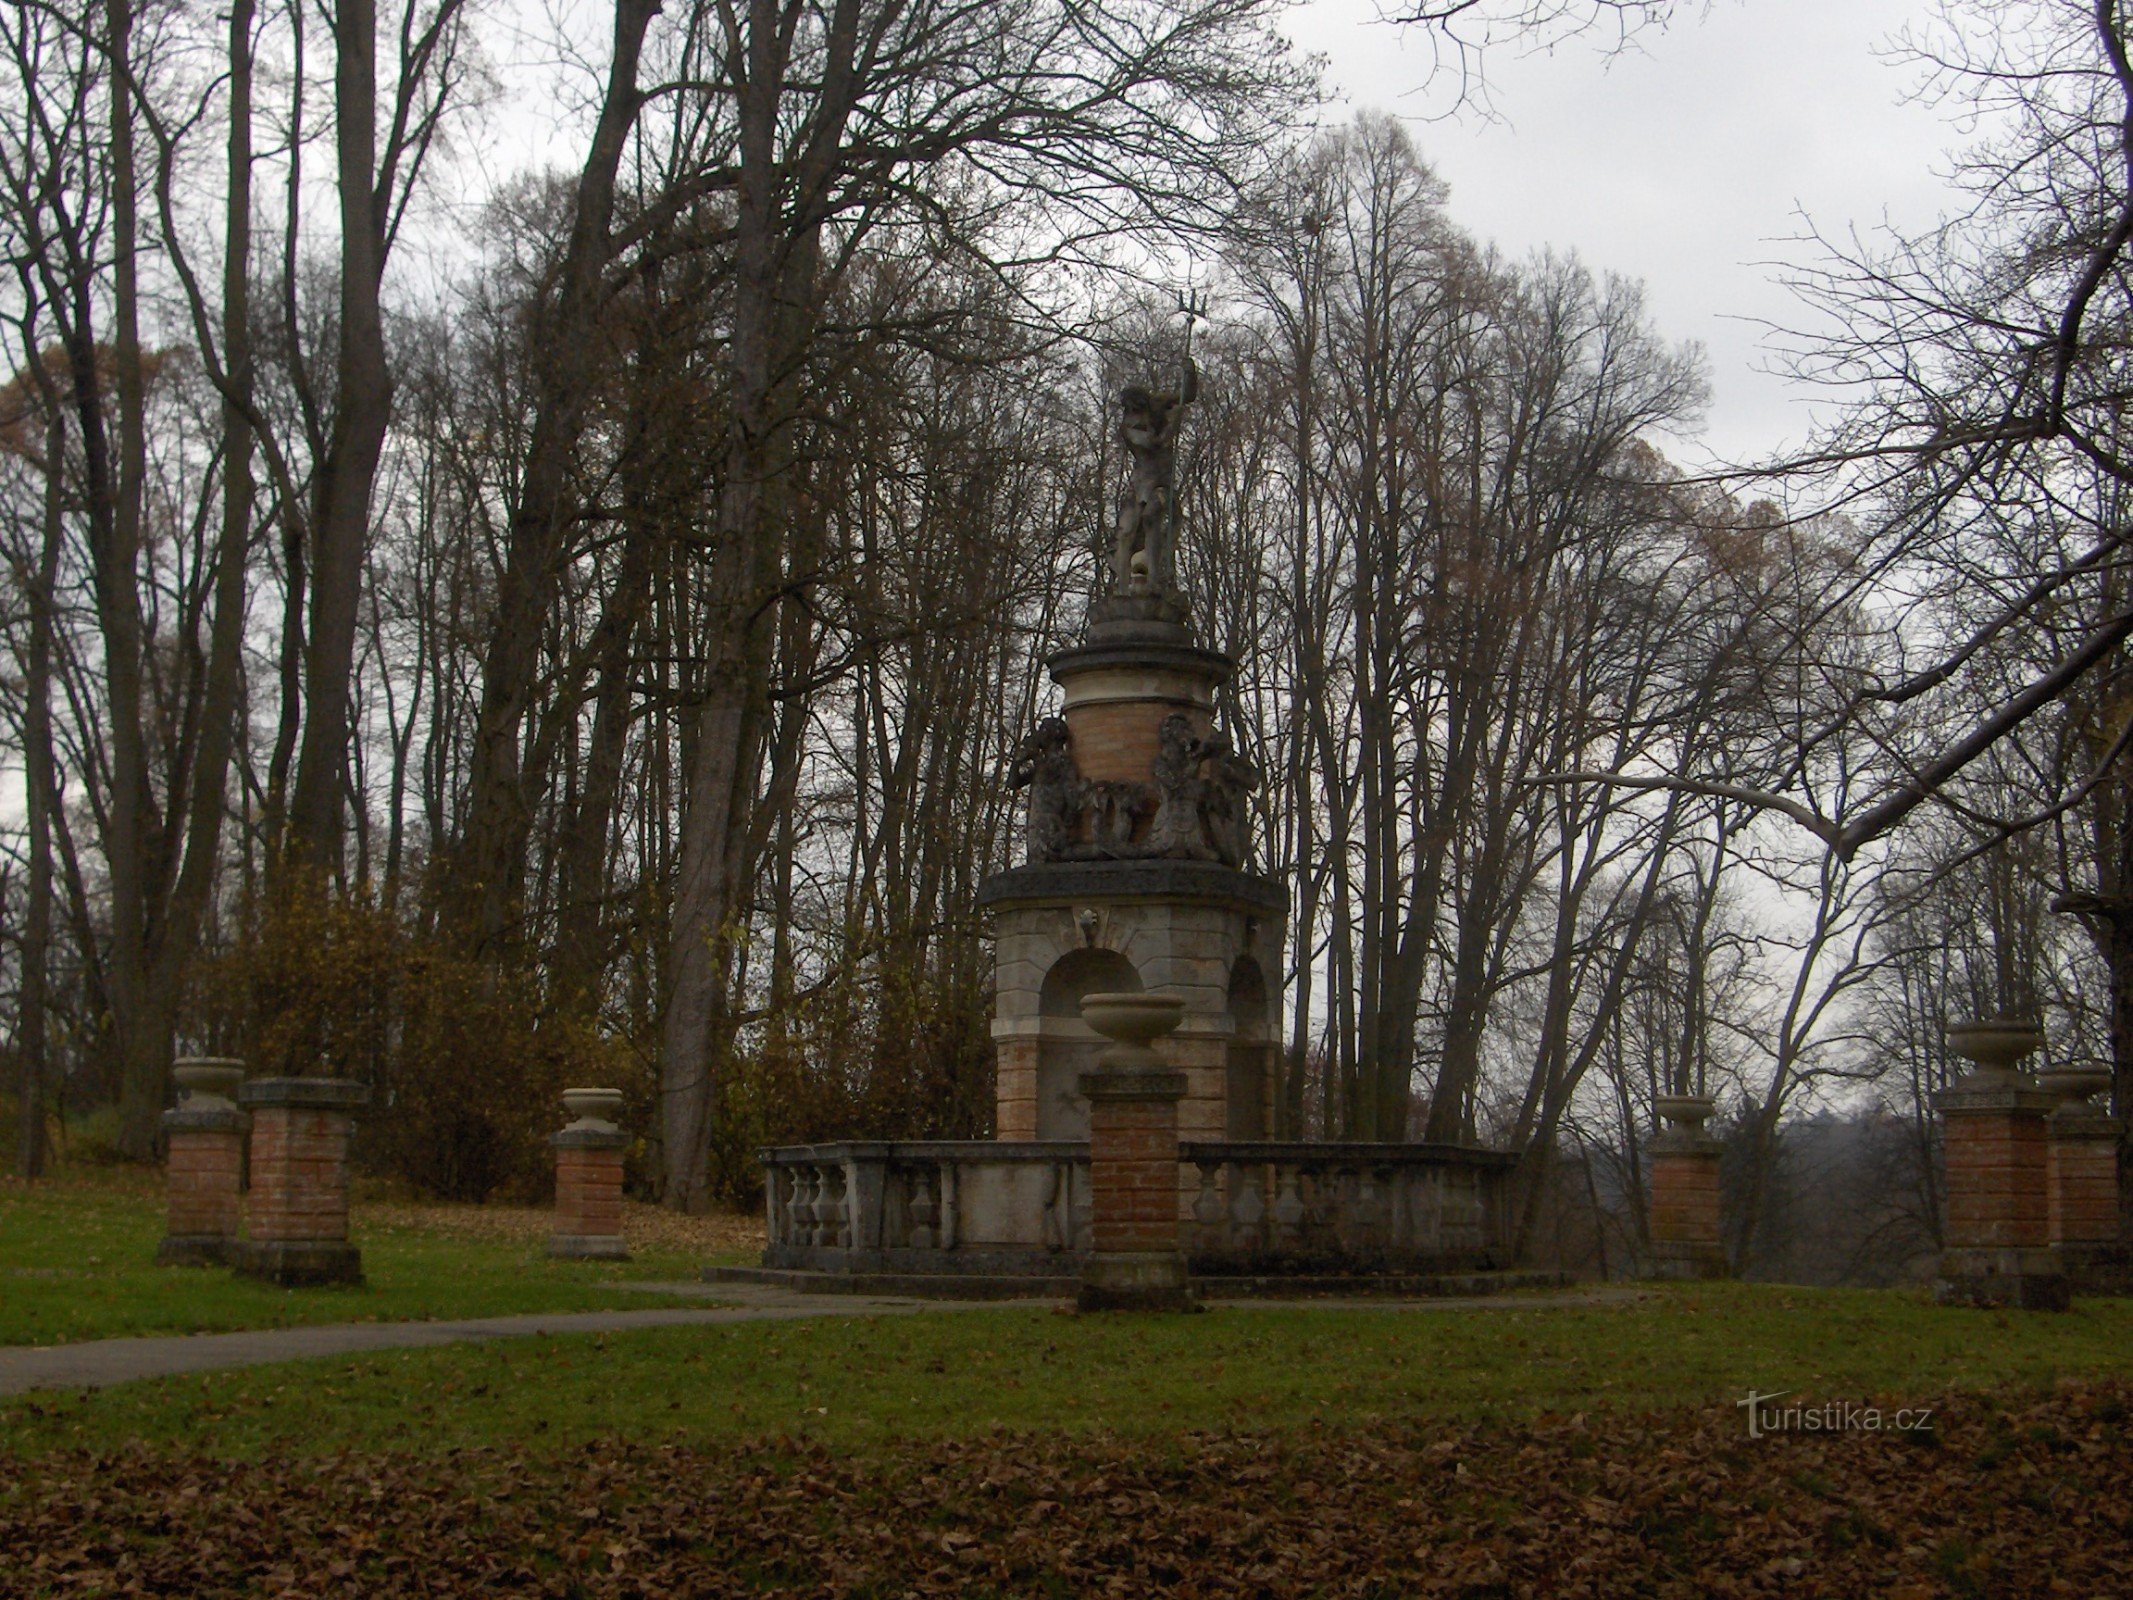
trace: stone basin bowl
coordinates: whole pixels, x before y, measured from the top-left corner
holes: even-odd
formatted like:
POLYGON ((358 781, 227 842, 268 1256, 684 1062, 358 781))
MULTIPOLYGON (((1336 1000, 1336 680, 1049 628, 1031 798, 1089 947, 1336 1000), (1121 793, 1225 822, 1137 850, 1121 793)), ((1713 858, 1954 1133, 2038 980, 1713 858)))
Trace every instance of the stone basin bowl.
POLYGON ((1952 1053, 1975 1063, 1988 1074, 2011 1074, 2020 1061, 2043 1047, 2044 1037, 2041 1025, 2032 1020, 2017 1018, 1997 1018, 1948 1024, 1944 1031, 1945 1042, 1952 1053))
POLYGON ((1184 1002, 1175 996, 1135 992, 1108 992, 1085 995, 1081 1002, 1082 1017, 1095 1031, 1109 1039, 1135 1048, 1145 1048, 1154 1040, 1176 1029, 1183 1020, 1184 1002))
POLYGON ((181 1058, 172 1064, 172 1079, 181 1092, 181 1100, 189 1102, 208 1100, 227 1102, 247 1075, 244 1061, 228 1058, 181 1058))
POLYGON ((1697 1129, 1715 1113, 1716 1105, 1715 1097, 1704 1095, 1678 1094, 1661 1094, 1654 1097, 1654 1110, 1663 1121, 1697 1129))
POLYGON ((2072 1104, 2087 1100, 2095 1094, 2110 1087, 2113 1077, 2109 1070, 2098 1067, 2066 1068, 2037 1074, 2037 1080, 2040 1087, 2059 1096, 2064 1104, 2072 1104))
POLYGON ((623 1092, 617 1088, 569 1088, 561 1092, 561 1098, 568 1114, 577 1122, 612 1123, 620 1116, 624 1099, 623 1092))

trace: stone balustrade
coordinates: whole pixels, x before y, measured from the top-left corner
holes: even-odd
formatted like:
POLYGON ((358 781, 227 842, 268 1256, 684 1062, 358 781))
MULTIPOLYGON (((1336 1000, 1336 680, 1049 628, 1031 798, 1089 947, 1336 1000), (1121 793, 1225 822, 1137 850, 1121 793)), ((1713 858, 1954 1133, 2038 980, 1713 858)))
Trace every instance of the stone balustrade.
POLYGON ((767 1267, 855 1271, 1062 1275, 1076 1272, 1090 1237, 1089 1152, 1086 1143, 1059 1141, 855 1141, 767 1150, 762 1156, 766 1171, 767 1267))
POLYGON ((1509 1153, 1438 1144, 1270 1142, 1186 1142, 1180 1148, 1181 1165, 1196 1184, 1184 1233, 1186 1257, 1194 1274, 1217 1275, 1470 1271, 1502 1266, 1508 1258, 1508 1181, 1517 1158, 1509 1153))
MULTIPOLYGON (((1195 1276, 1475 1272, 1503 1267, 1509 1259, 1511 1153, 1447 1145, 1185 1141, 1180 1147, 1183 1252, 1195 1276)), ((1090 1146, 1079 1141, 855 1142, 764 1150, 768 1239, 764 1267, 870 1273, 1071 1277, 1080 1272, 1092 1242, 1090 1146)))

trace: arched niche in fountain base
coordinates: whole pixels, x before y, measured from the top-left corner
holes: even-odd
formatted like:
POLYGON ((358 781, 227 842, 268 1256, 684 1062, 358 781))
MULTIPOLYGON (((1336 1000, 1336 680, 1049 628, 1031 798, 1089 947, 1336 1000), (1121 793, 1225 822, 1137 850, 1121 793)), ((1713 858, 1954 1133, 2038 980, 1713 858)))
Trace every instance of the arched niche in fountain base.
POLYGON ((1092 1068, 1103 1042, 1081 1019, 1081 998, 1092 993, 1139 992, 1144 986, 1132 962, 1118 951, 1097 947, 1085 947, 1063 953, 1047 972, 1040 990, 1040 1014, 1044 1030, 1038 1035, 1036 1137, 1040 1140, 1086 1140, 1089 1136, 1089 1105, 1078 1086, 1080 1074, 1092 1068))

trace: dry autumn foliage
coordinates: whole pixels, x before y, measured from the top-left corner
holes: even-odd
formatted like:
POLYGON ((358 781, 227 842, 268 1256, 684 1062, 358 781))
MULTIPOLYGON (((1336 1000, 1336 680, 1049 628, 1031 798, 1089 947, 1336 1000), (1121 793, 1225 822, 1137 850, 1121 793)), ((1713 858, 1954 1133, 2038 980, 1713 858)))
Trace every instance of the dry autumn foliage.
POLYGON ((0 1592, 384 1597, 495 1594, 578 1596, 1105 1594, 1140 1596, 1881 1596, 1890 1598, 2133 1594, 2133 1454, 2123 1429, 2133 1386, 2107 1383, 2018 1396, 1944 1396, 1929 1431, 1785 1435, 1750 1441, 1732 1408, 1283 1435, 1202 1432, 1143 1442, 1005 1434, 855 1455, 792 1439, 713 1449, 620 1440, 545 1459, 498 1451, 322 1457, 239 1464, 133 1453, 39 1457, 0 1487, 0 1592))

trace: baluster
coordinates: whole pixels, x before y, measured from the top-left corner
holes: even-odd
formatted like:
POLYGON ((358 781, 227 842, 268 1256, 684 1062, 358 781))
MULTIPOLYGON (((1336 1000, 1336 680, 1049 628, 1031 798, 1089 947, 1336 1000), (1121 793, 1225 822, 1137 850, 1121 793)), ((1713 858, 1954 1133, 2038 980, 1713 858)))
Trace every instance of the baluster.
POLYGON ((1299 1194, 1300 1168, 1287 1162, 1277 1166, 1277 1193, 1273 1212, 1277 1250, 1290 1251, 1299 1248, 1302 1242, 1305 1207, 1299 1194))
POLYGON ((1387 1207, 1387 1243, 1390 1253, 1397 1257, 1405 1256, 1410 1242, 1410 1214, 1412 1169, 1407 1167, 1392 1167, 1381 1172, 1387 1207))
POLYGON ((851 1249, 856 1235, 855 1216, 856 1186, 852 1183, 849 1170, 841 1165, 832 1169, 833 1177, 830 1244, 840 1248, 851 1249))
POLYGON ((1045 1250, 1054 1252, 1064 1249, 1067 1226, 1063 1205, 1067 1192, 1068 1175, 1065 1164, 1055 1161, 1047 1164, 1046 1191, 1041 1210, 1041 1240, 1045 1250))
POLYGON ((818 1247, 829 1242, 828 1174, 824 1167, 811 1163, 809 1169, 809 1203, 807 1213, 809 1225, 808 1243, 818 1247))
POLYGON ((1478 1193, 1478 1175, 1470 1168, 1453 1175, 1452 1183, 1455 1191, 1457 1231, 1453 1241, 1458 1247, 1472 1249, 1482 1244, 1481 1211, 1478 1193))
POLYGON ((788 1172, 788 1238, 795 1246, 807 1246, 813 1243, 813 1216, 811 1202, 812 1168, 802 1162, 791 1167, 788 1172))
POLYGON ((1446 1248, 1444 1176, 1442 1168, 1430 1168, 1423 1173, 1418 1195, 1418 1229, 1421 1247, 1433 1254, 1446 1248))
POLYGON ((1230 1217, 1233 1238, 1240 1248, 1249 1253, 1257 1253, 1267 1248, 1263 1233, 1267 1210, 1263 1192, 1267 1172, 1253 1165, 1238 1164, 1231 1166, 1230 1217))
POLYGON ((912 1168, 910 1175, 910 1190, 911 1244, 914 1249, 929 1250, 936 1248, 935 1222, 939 1214, 934 1189, 936 1180, 935 1169, 928 1165, 912 1168))
POLYGON ((940 1168, 942 1181, 941 1218, 941 1249, 950 1250, 957 1248, 959 1241, 959 1172, 953 1161, 944 1162, 940 1168))
POLYGON ((1299 1167, 1299 1192, 1304 1208, 1302 1223, 1302 1243, 1307 1250, 1322 1250, 1330 1246, 1338 1248, 1342 1212, 1343 1174, 1337 1166, 1308 1165, 1299 1167))
POLYGON ((1355 1220, 1353 1250, 1358 1257, 1367 1257, 1375 1252, 1379 1239, 1379 1192, 1374 1169, 1365 1165, 1356 1172, 1354 1182, 1354 1216, 1355 1220))
POLYGON ((1224 1247, 1223 1224, 1226 1212, 1220 1191, 1223 1163, 1218 1160, 1200 1160, 1195 1163, 1199 1172, 1201 1188, 1193 1206, 1193 1215, 1198 1231, 1197 1248, 1209 1251, 1218 1251, 1224 1247))

